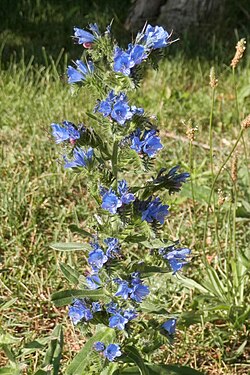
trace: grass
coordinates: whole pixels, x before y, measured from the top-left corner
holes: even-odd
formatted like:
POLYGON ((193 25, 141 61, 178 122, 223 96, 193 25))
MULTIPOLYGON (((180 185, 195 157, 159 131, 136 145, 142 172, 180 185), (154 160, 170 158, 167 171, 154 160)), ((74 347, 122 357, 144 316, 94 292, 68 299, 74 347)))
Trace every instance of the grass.
MULTIPOLYGON (((212 126, 213 146, 213 166, 215 175, 232 148, 239 132, 239 121, 249 114, 250 82, 249 58, 245 56, 236 71, 236 77, 239 111, 239 119, 235 103, 234 82, 230 66, 234 46, 224 54, 223 64, 216 58, 211 62, 202 57, 187 58, 183 53, 181 49, 163 61, 158 71, 149 71, 134 100, 136 104, 157 115, 164 145, 158 167, 180 164, 183 170, 192 170, 192 185, 188 184, 179 196, 173 196, 170 201, 172 216, 167 222, 166 229, 172 239, 180 238, 182 243, 194 249, 191 266, 183 273, 201 285, 205 280, 205 286, 212 285, 214 272, 219 276, 220 285, 209 289, 210 299, 203 299, 202 294, 194 286, 190 288, 179 279, 173 278, 176 283, 170 287, 162 279, 158 281, 159 288, 163 285, 169 298, 169 308, 173 307, 177 311, 186 311, 178 331, 174 347, 165 347, 155 356, 166 362, 187 364, 208 374, 247 374, 249 368, 247 338, 249 331, 247 305, 249 301, 249 277, 238 258, 249 257, 249 183, 243 144, 238 144, 238 175, 235 184, 231 178, 231 159, 224 168, 215 186, 214 197, 208 211, 207 230, 204 238, 204 231, 208 201, 213 176, 210 168, 209 135, 209 123, 212 93, 209 83, 209 70, 213 64, 220 83, 215 91, 215 101, 212 126), (185 132, 191 128, 195 128, 195 141, 191 146, 185 132), (217 205, 219 188, 223 193, 223 205, 217 205)), ((53 327, 59 322, 65 326, 65 346, 63 364, 67 362, 84 342, 84 338, 74 331, 68 320, 66 310, 55 308, 50 301, 51 293, 62 288, 64 283, 59 267, 59 261, 82 264, 81 256, 57 253, 48 247, 51 242, 78 239, 68 230, 68 225, 78 220, 83 226, 88 227, 88 208, 91 204, 80 176, 64 171, 58 160, 60 156, 50 134, 50 124, 67 119, 77 123, 86 121, 86 111, 93 109, 93 103, 88 94, 81 96, 72 95, 63 75, 68 58, 66 53, 47 45, 45 50, 29 50, 21 57, 21 48, 14 57, 9 43, 7 51, 3 50, 2 69, 0 73, 1 163, 0 260, 1 264, 0 313, 1 330, 21 340, 13 343, 13 352, 24 365, 24 373, 33 374, 43 360, 42 352, 33 352, 21 349, 31 341, 51 334, 53 327), (38 53, 33 60, 30 53, 38 53)), ((28 18, 37 23, 36 13, 42 5, 37 0, 35 8, 30 7, 28 1, 22 1, 31 13, 28 18)), ((84 22, 100 10, 96 5, 92 14, 85 12, 84 22)), ((12 40, 21 45, 25 44, 21 36, 20 42, 15 34, 12 40)), ((8 361, 4 354, 0 361, 0 367, 8 361)), ((71 17, 80 15, 79 4, 71 17)), ((79 48, 75 46, 71 58, 79 53, 79 48)), ((55 40, 61 49, 60 36, 56 34, 55 40)), ((48 13, 55 17, 56 13, 48 8, 48 13)), ((245 145, 249 144, 245 131, 245 145)), ((59 2, 56 9, 63 11, 59 2)))

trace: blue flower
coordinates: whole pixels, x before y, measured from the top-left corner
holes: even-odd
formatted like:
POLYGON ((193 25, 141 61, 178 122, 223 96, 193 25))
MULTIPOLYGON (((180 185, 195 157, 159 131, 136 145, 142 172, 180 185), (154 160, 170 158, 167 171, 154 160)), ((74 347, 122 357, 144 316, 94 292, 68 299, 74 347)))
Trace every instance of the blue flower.
POLYGON ((169 335, 173 335, 175 334, 176 324, 176 319, 173 318, 168 320, 161 326, 168 332, 169 335))
POLYGON ((130 54, 124 51, 118 47, 115 48, 114 57, 114 70, 115 72, 119 72, 125 75, 125 76, 129 76, 130 75, 130 71, 133 66, 133 62, 131 60, 130 54))
POLYGON ((102 311, 102 308, 100 303, 98 302, 93 302, 92 305, 92 312, 97 312, 102 311))
POLYGON ((142 285, 142 281, 139 277, 139 273, 135 273, 137 274, 132 274, 132 279, 130 283, 127 281, 120 279, 116 279, 114 280, 119 286, 115 296, 121 296, 125 301, 129 297, 139 303, 141 303, 143 298, 144 298, 149 294, 149 290, 148 286, 142 285))
POLYGON ((129 293, 131 293, 131 288, 129 286, 128 282, 123 280, 116 282, 119 283, 118 291, 116 292, 115 296, 121 296, 124 300, 128 299, 129 293))
POLYGON ((73 306, 70 306, 69 311, 69 316, 71 319, 74 325, 75 325, 78 323, 83 319, 85 319, 87 321, 93 318, 93 315, 91 311, 86 305, 86 304, 84 300, 76 299, 73 304, 73 306))
POLYGON ((122 202, 116 195, 111 188, 108 192, 107 190, 106 192, 102 197, 102 203, 101 207, 106 210, 110 212, 111 214, 115 214, 116 213, 118 208, 122 206, 122 202))
POLYGON ((92 274, 94 275, 87 276, 86 279, 87 284, 89 288, 89 289, 93 290, 98 289, 101 285, 101 281, 98 275, 99 274, 92 274))
POLYGON ((121 356, 122 354, 120 350, 120 346, 117 344, 109 344, 105 350, 104 349, 103 355, 110 361, 114 361, 115 358, 121 356))
POLYGON ((174 273, 175 273, 181 269, 184 265, 188 263, 187 258, 190 254, 191 250, 187 248, 180 248, 176 249, 174 244, 173 245, 166 248, 163 248, 159 249, 159 254, 161 254, 162 255, 164 259, 168 260, 169 263, 174 273))
POLYGON ((64 163, 64 168, 84 167, 86 167, 91 160, 93 156, 93 149, 91 148, 88 149, 87 152, 78 147, 75 147, 73 151, 73 160, 69 161, 64 155, 65 165, 64 163))
POLYGON ((54 123, 51 124, 52 130, 52 134, 54 137, 57 144, 61 143, 61 142, 69 140, 70 141, 75 141, 80 138, 80 132, 79 132, 74 124, 68 121, 63 121, 62 125, 54 123))
POLYGON ((100 187, 100 193, 102 197, 102 203, 101 207, 106 210, 113 214, 117 213, 117 210, 124 204, 129 204, 135 200, 135 198, 134 194, 128 192, 129 190, 127 183, 125 180, 123 180, 118 182, 118 192, 120 196, 119 198, 114 191, 110 188, 109 191, 102 187, 100 187))
POLYGON ((130 106, 128 105, 126 100, 118 100, 114 105, 111 113, 111 117, 115 120, 121 125, 124 125, 126 121, 131 119, 133 115, 133 114, 130 109, 130 106))
POLYGON ((135 319, 137 316, 137 312, 136 314, 135 310, 129 309, 131 310, 125 310, 123 314, 124 314, 124 317, 130 321, 131 320, 135 319))
POLYGON ((93 251, 89 253, 88 262, 94 271, 94 272, 98 272, 103 266, 106 262, 107 262, 108 258, 104 253, 102 249, 98 248, 99 249, 94 249, 93 251))
POLYGON ((128 192, 129 190, 128 185, 126 181, 127 180, 122 180, 118 182, 118 191, 121 197, 121 200, 123 204, 128 204, 134 201, 135 199, 135 198, 134 194, 128 192))
POLYGON ((108 97, 104 100, 98 102, 95 108, 95 112, 97 111, 103 114, 104 117, 110 116, 113 120, 117 121, 120 125, 124 125, 126 121, 130 120, 134 114, 141 115, 145 112, 142 108, 137 108, 134 106, 130 107, 128 104, 128 100, 125 94, 121 92, 117 95, 115 95, 113 90, 109 92, 108 97))
POLYGON ((95 36, 91 33, 80 28, 74 27, 74 36, 78 44, 84 44, 88 43, 92 44, 94 42, 95 38, 95 36))
POLYGON ((101 35, 99 29, 98 25, 95 23, 94 24, 90 23, 89 25, 89 29, 94 33, 99 36, 101 35))
POLYGON ((114 55, 114 71, 117 72, 124 74, 125 76, 129 76, 131 72, 131 68, 132 68, 136 65, 140 64, 143 60, 147 58, 148 56, 143 45, 137 45, 129 44, 128 49, 124 51, 118 47, 115 48, 114 55))
POLYGON ((150 158, 154 157, 158 150, 162 149, 163 147, 158 136, 155 136, 157 132, 157 131, 153 129, 151 130, 145 131, 142 137, 141 138, 141 133, 140 129, 137 129, 131 136, 131 142, 132 140, 131 149, 133 149, 138 153, 142 153, 147 154, 150 158))
POLYGON ((104 240, 104 243, 109 246, 108 247, 106 251, 106 256, 107 254, 108 258, 115 258, 116 255, 120 253, 120 245, 118 239, 114 238, 108 238, 104 240))
POLYGON ((95 342, 93 346, 94 349, 99 352, 104 351, 105 347, 104 343, 103 343, 99 341, 100 342, 95 342))
POLYGON ((126 322, 127 324, 129 320, 123 316, 118 312, 117 312, 109 318, 109 327, 114 328, 116 328, 120 330, 124 330, 125 328, 126 322))
POLYGON ((149 290, 148 286, 142 285, 143 284, 138 284, 134 286, 130 295, 130 298, 134 300, 139 303, 141 303, 143 298, 144 298, 150 293, 149 290))
POLYGON ((155 49, 162 48, 168 46, 171 42, 169 41, 170 35, 168 32, 161 27, 157 26, 154 27, 150 25, 147 25, 145 32, 139 33, 136 38, 136 42, 140 43, 139 42, 144 44, 146 49, 155 49))
POLYGON ((177 172, 180 167, 181 166, 174 166, 168 173, 164 175, 163 172, 167 171, 166 170, 165 168, 162 169, 155 180, 152 182, 155 184, 159 184, 163 183, 165 187, 169 190, 169 194, 172 194, 181 190, 182 184, 186 182, 187 178, 189 178, 190 174, 186 172, 182 173, 177 173, 177 172))
POLYGON ((115 314, 118 312, 118 308, 117 304, 112 301, 110 303, 106 304, 106 310, 108 313, 115 314))
POLYGON ((94 66, 92 62, 90 61, 87 62, 87 65, 86 65, 80 60, 76 60, 76 65, 77 69, 76 69, 70 65, 67 70, 68 78, 68 83, 71 84, 83 81, 84 80, 85 80, 87 75, 93 73, 94 69, 94 66))
POLYGON ((127 52, 130 54, 130 58, 133 64, 133 66, 139 64, 148 57, 148 55, 145 50, 145 47, 142 45, 136 45, 138 44, 132 45, 134 44, 129 44, 127 52))
POLYGON ((169 213, 168 208, 170 207, 167 205, 162 205, 159 196, 152 201, 149 200, 144 202, 141 202, 142 204, 143 209, 141 210, 142 212, 142 221, 146 220, 148 222, 152 222, 155 220, 159 221, 162 224, 164 224, 164 220, 165 218, 169 213))

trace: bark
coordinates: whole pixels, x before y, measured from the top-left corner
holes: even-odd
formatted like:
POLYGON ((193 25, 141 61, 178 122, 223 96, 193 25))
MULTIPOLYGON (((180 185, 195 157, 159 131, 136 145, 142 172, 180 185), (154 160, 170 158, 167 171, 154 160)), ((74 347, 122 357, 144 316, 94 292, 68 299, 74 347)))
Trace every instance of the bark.
POLYGON ((225 0, 163 0, 165 1, 157 0, 137 0, 131 10, 126 22, 126 28, 132 31, 137 31, 142 28, 145 22, 164 26, 169 31, 174 30, 176 34, 180 35, 189 30, 200 30, 207 29, 220 21, 223 15, 223 11, 225 3, 225 0))

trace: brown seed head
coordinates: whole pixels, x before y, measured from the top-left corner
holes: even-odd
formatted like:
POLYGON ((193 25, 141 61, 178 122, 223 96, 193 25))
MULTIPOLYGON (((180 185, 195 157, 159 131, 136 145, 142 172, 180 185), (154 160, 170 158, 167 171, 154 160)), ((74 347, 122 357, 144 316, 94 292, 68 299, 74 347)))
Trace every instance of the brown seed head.
POLYGON ((250 127, 250 113, 241 123, 241 127, 244 129, 246 129, 250 127))
POLYGON ((191 142, 193 142, 195 138, 195 130, 196 132, 197 128, 191 128, 191 127, 187 129, 186 133, 187 137, 190 141, 191 142))
POLYGON ((215 72, 215 70, 213 66, 210 71, 210 84, 211 88, 215 88, 218 84, 218 79, 216 79, 215 72))
POLYGON ((233 156, 231 168, 231 177, 233 182, 236 183, 238 175, 238 170, 237 166, 238 162, 238 157, 236 152, 233 156))
POLYGON ((231 66, 234 68, 236 68, 236 67, 242 58, 243 56, 243 54, 246 48, 246 40, 243 38, 237 43, 236 48, 236 52, 234 57, 231 62, 231 66))
POLYGON ((218 205, 221 206, 224 204, 225 200, 225 198, 221 189, 218 189, 218 205))

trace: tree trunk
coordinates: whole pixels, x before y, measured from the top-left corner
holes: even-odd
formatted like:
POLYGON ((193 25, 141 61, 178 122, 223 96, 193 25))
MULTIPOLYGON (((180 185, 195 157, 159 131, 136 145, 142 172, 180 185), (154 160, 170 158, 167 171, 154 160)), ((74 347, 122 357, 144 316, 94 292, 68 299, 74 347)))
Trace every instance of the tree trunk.
POLYGON ((136 0, 134 5, 128 17, 125 25, 128 30, 135 31, 141 29, 145 22, 164 26, 169 31, 174 30, 175 34, 180 35, 191 29, 200 31, 205 29, 213 27, 216 23, 220 22, 223 12, 225 0, 136 0))

